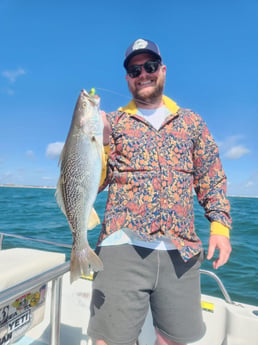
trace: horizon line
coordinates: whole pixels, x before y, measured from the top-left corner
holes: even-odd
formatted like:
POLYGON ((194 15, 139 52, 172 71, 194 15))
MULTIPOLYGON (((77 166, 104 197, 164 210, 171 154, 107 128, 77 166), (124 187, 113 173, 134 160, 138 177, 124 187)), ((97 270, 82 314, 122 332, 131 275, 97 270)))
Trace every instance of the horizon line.
MULTIPOLYGON (((29 185, 11 184, 0 184, 0 187, 15 188, 27 188, 44 189, 56 189, 56 187, 54 186, 49 186, 33 185, 29 185)), ((251 198, 258 198, 258 195, 253 195, 255 196, 249 195, 236 195, 228 194, 227 197, 234 197, 251 198)))

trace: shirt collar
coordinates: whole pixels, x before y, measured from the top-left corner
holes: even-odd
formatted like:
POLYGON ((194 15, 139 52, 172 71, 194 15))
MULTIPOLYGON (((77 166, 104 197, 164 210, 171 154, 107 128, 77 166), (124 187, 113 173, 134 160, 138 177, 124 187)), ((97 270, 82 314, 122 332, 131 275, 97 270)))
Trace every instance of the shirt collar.
MULTIPOLYGON (((179 109, 179 106, 173 100, 168 97, 164 95, 162 97, 163 103, 171 112, 172 114, 176 113, 179 109)), ((121 107, 117 110, 122 111, 131 114, 137 114, 137 107, 134 100, 131 100, 126 106, 122 107, 121 107)))

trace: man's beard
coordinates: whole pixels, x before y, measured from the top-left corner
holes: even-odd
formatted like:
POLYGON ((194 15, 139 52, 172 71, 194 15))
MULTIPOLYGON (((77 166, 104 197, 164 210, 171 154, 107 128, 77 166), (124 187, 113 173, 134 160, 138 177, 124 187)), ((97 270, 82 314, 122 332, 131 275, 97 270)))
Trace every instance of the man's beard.
POLYGON ((149 92, 146 89, 147 93, 143 92, 146 91, 143 89, 131 91, 134 99, 135 101, 136 99, 137 103, 148 104, 155 104, 156 101, 162 96, 164 87, 164 83, 160 82, 159 82, 151 92, 149 92))

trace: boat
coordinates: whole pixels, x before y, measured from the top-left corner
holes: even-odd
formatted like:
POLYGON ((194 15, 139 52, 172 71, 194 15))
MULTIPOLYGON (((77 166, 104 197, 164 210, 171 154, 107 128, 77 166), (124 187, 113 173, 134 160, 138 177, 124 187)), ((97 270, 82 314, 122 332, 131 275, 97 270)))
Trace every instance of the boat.
MULTIPOLYGON (((4 236, 11 236, 0 232, 0 345, 10 344, 23 345, 93 345, 87 334, 87 326, 89 318, 92 283, 92 276, 83 277, 70 285, 70 262, 66 261, 65 254, 59 252, 45 251, 28 248, 19 248, 1 249, 1 245, 4 236)), ((201 299, 204 321, 206 325, 206 334, 202 339, 192 344, 199 345, 258 345, 258 306, 240 303, 232 301, 220 278, 212 272, 205 270, 200 270, 202 275, 212 277, 223 294, 223 298, 203 294, 201 299)), ((150 310, 138 339, 137 345, 155 345, 155 335, 150 310)))

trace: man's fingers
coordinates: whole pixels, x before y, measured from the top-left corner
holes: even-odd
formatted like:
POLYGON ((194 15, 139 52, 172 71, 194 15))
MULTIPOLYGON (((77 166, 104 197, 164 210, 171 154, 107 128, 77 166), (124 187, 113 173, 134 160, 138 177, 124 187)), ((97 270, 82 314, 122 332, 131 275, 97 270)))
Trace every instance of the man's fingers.
POLYGON ((216 259, 213 263, 213 267, 214 269, 218 269, 219 267, 224 265, 228 260, 232 249, 231 248, 230 242, 228 238, 224 236, 216 235, 212 235, 210 238, 208 251, 207 258, 209 261, 214 255, 215 249, 219 249, 219 258, 216 259))
POLYGON ((109 137, 111 133, 112 130, 109 122, 107 119, 106 114, 103 110, 100 110, 103 121, 104 126, 103 131, 103 143, 104 145, 108 145, 109 143, 109 137))
POLYGON ((209 245, 207 256, 207 259, 210 260, 213 256, 216 248, 215 245, 214 246, 211 242, 209 245))
POLYGON ((225 248, 224 250, 222 249, 220 250, 220 254, 218 259, 214 261, 213 266, 216 270, 217 269, 222 266, 228 261, 230 254, 231 250, 229 250, 225 248))

